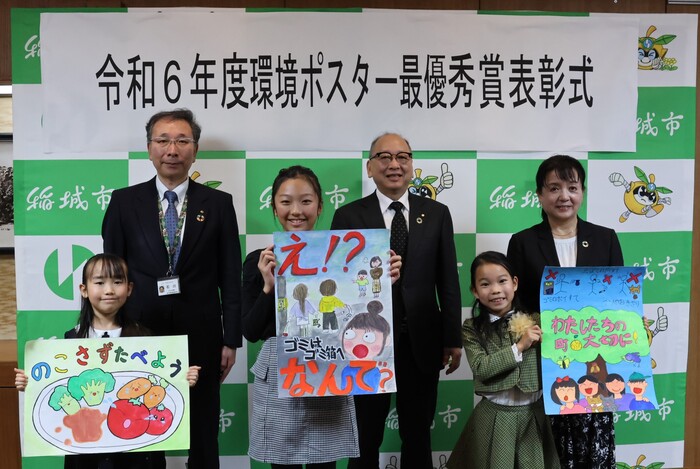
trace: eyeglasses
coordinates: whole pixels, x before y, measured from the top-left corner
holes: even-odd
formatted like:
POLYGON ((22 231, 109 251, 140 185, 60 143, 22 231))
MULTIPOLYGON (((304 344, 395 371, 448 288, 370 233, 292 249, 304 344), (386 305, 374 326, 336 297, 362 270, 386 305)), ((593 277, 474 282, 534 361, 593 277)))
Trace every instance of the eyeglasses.
POLYGON ((193 138, 181 137, 176 138, 172 139, 164 137, 156 137, 149 140, 155 145, 162 149, 168 148, 171 144, 175 144, 176 148, 185 148, 191 144, 196 143, 196 142, 193 138))
POLYGON ((372 160, 377 160, 380 164, 384 166, 388 166, 394 159, 401 165, 407 165, 412 158, 412 152, 399 152, 395 154, 388 152, 378 152, 369 159, 372 160))

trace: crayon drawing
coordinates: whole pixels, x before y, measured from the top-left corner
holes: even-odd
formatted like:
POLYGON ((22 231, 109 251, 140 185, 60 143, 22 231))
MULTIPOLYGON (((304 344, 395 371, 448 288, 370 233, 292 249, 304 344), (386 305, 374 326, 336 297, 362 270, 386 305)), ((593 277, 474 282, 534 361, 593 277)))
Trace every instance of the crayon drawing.
POLYGON ((547 266, 543 272, 540 300, 543 335, 542 352, 542 368, 543 390, 546 413, 552 415, 582 413, 615 412, 656 409, 658 405, 655 394, 650 355, 642 303, 644 267, 586 267, 566 268, 547 266))
POLYGON ((140 337, 96 339, 43 340, 27 342, 25 364, 29 382, 26 391, 24 456, 37 456, 97 453, 162 449, 187 449, 189 445, 189 392, 186 376, 188 365, 186 336, 166 337, 140 337))
POLYGON ((274 233, 275 254, 278 267, 276 273, 277 336, 279 372, 279 397, 290 397, 368 394, 396 391, 393 355, 391 285, 389 274, 389 230, 373 230, 347 230, 274 233))

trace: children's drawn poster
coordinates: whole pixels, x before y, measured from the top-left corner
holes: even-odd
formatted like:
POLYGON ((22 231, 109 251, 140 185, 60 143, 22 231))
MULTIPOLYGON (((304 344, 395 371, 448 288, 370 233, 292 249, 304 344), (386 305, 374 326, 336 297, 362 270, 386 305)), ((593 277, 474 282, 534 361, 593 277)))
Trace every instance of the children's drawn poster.
POLYGON ((567 268, 546 266, 542 277, 540 301, 543 336, 542 349, 542 368, 543 390, 546 413, 551 415, 642 410, 649 410, 657 408, 647 334, 650 330, 643 317, 643 281, 646 267, 585 267, 567 268))
POLYGON ((23 456, 39 456, 150 450, 189 449, 189 391, 186 376, 189 367, 186 336, 142 337, 28 341, 25 350, 25 369, 29 382, 26 388, 24 420, 25 435, 23 456))
POLYGON ((276 277, 277 351, 279 372, 278 389, 279 397, 293 397, 371 394, 396 391, 392 329, 392 305, 391 280, 389 276, 389 229, 293 232, 274 232, 274 242, 277 265, 276 277))

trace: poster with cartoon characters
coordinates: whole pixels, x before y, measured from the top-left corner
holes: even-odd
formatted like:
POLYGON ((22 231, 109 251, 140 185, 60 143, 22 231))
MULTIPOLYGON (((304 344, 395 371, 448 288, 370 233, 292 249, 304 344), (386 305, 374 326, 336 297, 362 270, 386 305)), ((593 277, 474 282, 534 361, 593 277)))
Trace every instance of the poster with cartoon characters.
POLYGON ((278 393, 280 397, 288 397, 372 394, 396 391, 396 385, 393 359, 391 281, 389 274, 389 229, 345 230, 302 232, 278 232, 273 235, 278 268, 276 272, 277 344, 279 375, 278 393))
POLYGON ((540 301, 543 334, 542 351, 542 368, 543 390, 546 413, 551 415, 646 410, 658 409, 652 374, 652 367, 642 302, 643 279, 646 271, 645 267, 586 267, 566 268, 547 266, 543 272, 540 301))
POLYGON ((166 337, 143 337, 28 341, 25 350, 25 371, 29 380, 26 390, 24 421, 25 430, 23 456, 39 456, 153 450, 189 449, 189 391, 186 376, 188 369, 187 336, 166 337))

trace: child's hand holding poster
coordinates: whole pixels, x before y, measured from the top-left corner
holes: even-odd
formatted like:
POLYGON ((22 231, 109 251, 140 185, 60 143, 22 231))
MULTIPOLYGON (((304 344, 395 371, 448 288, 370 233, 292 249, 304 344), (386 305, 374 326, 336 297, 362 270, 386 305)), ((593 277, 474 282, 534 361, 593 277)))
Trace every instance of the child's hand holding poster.
POLYGON ((567 268, 547 266, 544 270, 541 286, 540 304, 543 335, 542 352, 542 378, 546 413, 552 415, 637 410, 649 410, 657 408, 649 351, 648 330, 642 317, 643 309, 642 295, 645 267, 587 267, 567 268))
POLYGON ((188 369, 187 340, 185 335, 164 337, 141 337, 28 341, 25 350, 25 372, 29 380, 26 390, 24 420, 25 435, 23 456, 31 456, 119 452, 130 450, 154 450, 187 449, 189 445, 189 391, 186 377, 188 369))
POLYGON ((371 394, 396 391, 392 329, 391 279, 389 275, 389 230, 341 230, 337 231, 274 232, 274 250, 277 263, 276 278, 277 349, 279 372, 279 397, 290 397, 371 394))

